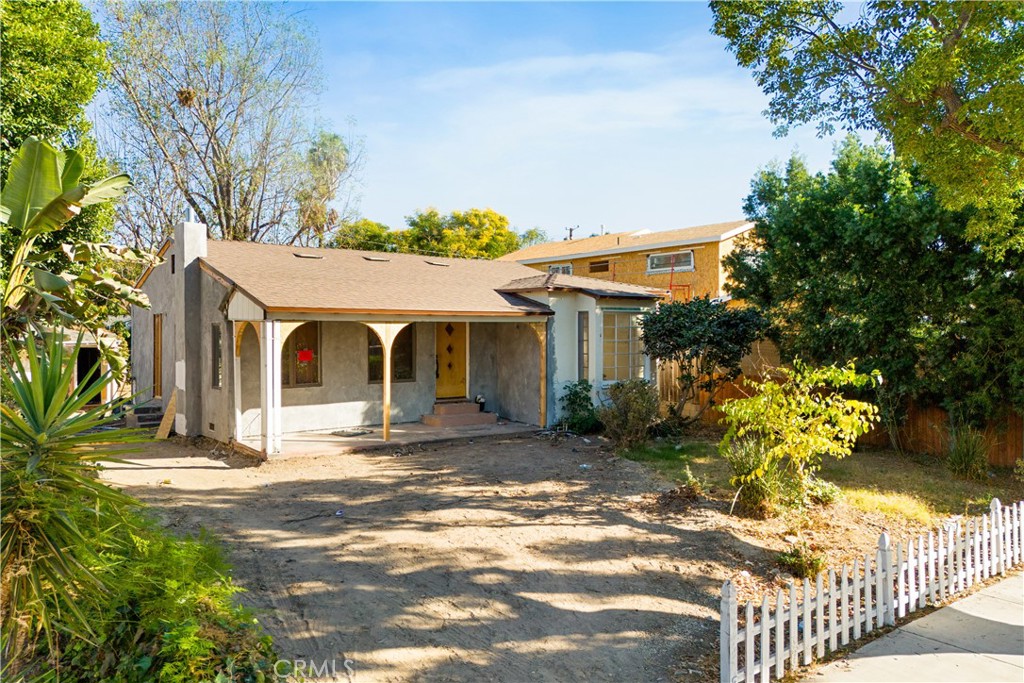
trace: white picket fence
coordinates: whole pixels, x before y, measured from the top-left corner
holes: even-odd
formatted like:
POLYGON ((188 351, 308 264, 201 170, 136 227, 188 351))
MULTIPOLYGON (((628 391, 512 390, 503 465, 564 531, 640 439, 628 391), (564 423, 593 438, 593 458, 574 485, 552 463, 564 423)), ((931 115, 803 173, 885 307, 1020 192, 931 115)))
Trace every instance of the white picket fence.
POLYGON ((938 604, 994 575, 1004 575, 1007 569, 1024 561, 1024 500, 1004 507, 994 498, 989 513, 967 521, 959 520, 908 543, 892 545, 887 534, 882 534, 874 558, 867 556, 843 567, 838 574, 832 568, 811 581, 803 579, 802 591, 792 582, 788 591, 778 589, 773 608, 766 594, 759 606, 747 601, 741 615, 734 586, 728 581, 723 585, 721 601, 720 674, 721 683, 769 681, 840 648, 929 604, 938 604))

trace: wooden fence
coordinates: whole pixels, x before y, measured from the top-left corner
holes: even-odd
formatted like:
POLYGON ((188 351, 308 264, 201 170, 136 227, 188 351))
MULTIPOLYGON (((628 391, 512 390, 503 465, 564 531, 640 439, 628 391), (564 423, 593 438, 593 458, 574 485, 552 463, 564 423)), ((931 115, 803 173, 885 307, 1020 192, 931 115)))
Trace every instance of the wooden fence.
POLYGON ((838 574, 832 569, 815 577, 814 584, 804 578, 801 591, 791 582, 788 592, 778 589, 773 608, 766 594, 759 606, 747 601, 741 614, 732 582, 723 584, 721 602, 720 677, 721 683, 764 681, 783 678, 787 673, 848 645, 863 636, 930 604, 938 604, 994 575, 1004 575, 1007 569, 1024 562, 1024 500, 1004 507, 994 498, 989 513, 964 523, 958 521, 910 542, 893 547, 887 534, 882 534, 874 559, 869 556, 843 567, 838 574))

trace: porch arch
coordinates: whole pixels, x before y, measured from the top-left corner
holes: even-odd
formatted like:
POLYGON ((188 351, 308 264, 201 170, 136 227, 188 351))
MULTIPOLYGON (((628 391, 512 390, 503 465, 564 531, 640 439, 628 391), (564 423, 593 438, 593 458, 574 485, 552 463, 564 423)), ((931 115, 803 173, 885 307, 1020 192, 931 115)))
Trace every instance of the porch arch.
POLYGON ((382 396, 383 441, 390 441, 391 400, 392 366, 392 349, 395 340, 403 329, 411 324, 410 322, 375 322, 359 321, 375 333, 380 342, 383 350, 384 360, 382 396))

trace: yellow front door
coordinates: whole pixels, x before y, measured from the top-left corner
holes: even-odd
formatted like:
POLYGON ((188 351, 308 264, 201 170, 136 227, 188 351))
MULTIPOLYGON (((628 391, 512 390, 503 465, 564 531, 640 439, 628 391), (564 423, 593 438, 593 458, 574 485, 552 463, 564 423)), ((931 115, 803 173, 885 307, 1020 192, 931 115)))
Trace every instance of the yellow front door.
POLYGON ((437 398, 465 398, 467 394, 467 323, 448 322, 436 324, 436 347, 437 371, 436 394, 437 398))

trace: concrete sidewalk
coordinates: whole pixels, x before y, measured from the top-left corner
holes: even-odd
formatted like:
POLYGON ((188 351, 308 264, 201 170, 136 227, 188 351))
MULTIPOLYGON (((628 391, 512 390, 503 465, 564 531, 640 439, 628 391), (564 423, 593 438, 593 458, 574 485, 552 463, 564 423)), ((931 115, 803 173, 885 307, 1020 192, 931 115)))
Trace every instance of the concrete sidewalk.
POLYGON ((1019 572, 995 584, 901 627, 870 643, 843 659, 825 666, 805 679, 816 683, 820 681, 849 683, 854 682, 991 682, 1004 681, 1018 683, 1024 680, 1024 574, 1019 572))

